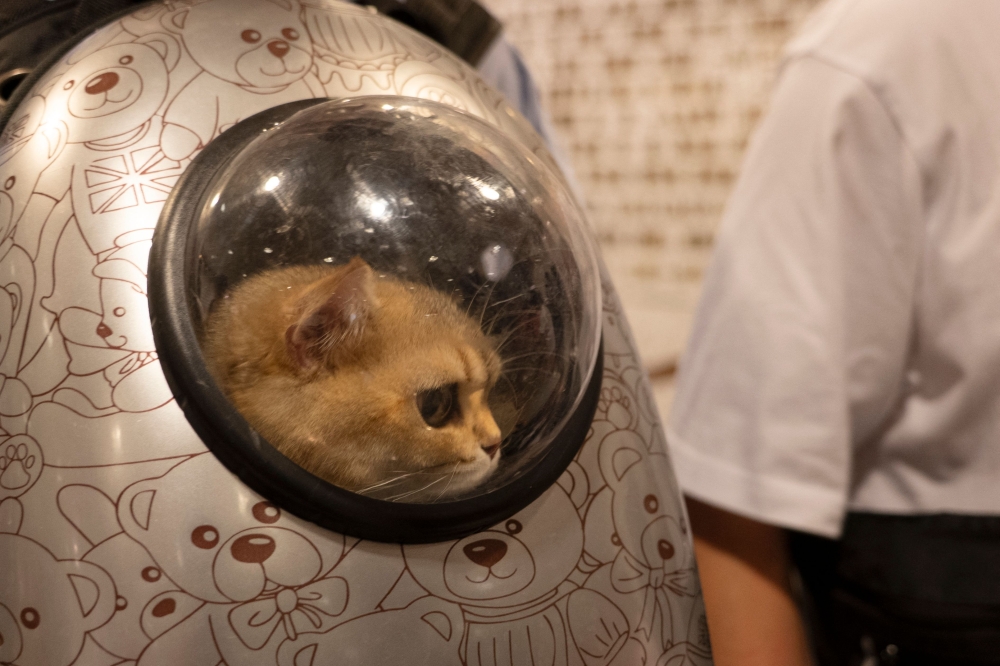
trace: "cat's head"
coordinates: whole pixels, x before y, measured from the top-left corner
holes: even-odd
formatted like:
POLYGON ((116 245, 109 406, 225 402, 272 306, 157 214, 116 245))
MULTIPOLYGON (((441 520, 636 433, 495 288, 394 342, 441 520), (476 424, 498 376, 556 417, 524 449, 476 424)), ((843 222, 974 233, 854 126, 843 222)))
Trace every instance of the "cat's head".
POLYGON ((501 434, 487 401, 500 375, 501 359, 478 325, 443 294, 422 285, 377 276, 364 261, 357 259, 338 267, 294 267, 266 272, 238 286, 210 322, 207 350, 213 369, 233 401, 250 423, 287 456, 311 472, 343 487, 377 497, 407 501, 430 501, 468 490, 484 480, 499 465, 501 434))

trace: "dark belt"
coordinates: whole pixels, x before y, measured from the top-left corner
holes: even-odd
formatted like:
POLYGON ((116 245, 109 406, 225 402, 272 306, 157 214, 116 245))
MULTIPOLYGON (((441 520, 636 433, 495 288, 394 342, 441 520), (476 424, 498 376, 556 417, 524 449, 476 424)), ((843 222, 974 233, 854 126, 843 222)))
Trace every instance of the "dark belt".
POLYGON ((895 666, 1000 665, 1000 516, 975 516, 946 514, 907 516, 851 512, 846 519, 843 536, 838 542, 800 533, 791 533, 792 556, 798 568, 805 588, 806 610, 822 666, 875 665, 895 666))

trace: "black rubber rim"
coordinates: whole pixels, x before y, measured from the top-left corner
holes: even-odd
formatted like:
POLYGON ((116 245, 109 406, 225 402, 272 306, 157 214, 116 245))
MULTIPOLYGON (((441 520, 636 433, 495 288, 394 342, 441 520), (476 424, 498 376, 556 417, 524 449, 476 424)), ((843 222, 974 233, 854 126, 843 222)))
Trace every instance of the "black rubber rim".
POLYGON ((460 538, 501 522, 533 502, 561 476, 585 440, 598 404, 603 374, 603 339, 598 350, 595 365, 583 397, 549 450, 527 470, 507 484, 482 496, 434 504, 404 504, 369 498, 341 489, 303 470, 264 440, 240 415, 216 385, 205 364, 190 314, 197 310, 186 284, 194 268, 188 245, 205 192, 217 171, 251 139, 303 109, 329 99, 308 99, 273 107, 241 122, 210 143, 185 170, 163 208, 153 240, 148 269, 149 307, 155 343, 166 379, 188 421, 215 456, 253 490, 289 512, 335 532, 370 540, 397 543, 430 543, 460 538))

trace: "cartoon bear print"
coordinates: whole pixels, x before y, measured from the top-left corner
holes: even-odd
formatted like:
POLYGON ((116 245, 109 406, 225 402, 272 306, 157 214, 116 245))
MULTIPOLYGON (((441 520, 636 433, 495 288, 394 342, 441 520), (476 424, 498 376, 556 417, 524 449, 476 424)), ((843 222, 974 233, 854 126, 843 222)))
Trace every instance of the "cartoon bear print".
POLYGON ((58 560, 38 543, 24 536, 0 533, 0 569, 18 572, 0 578, 0 663, 12 666, 33 666, 40 663, 49 666, 69 666, 81 651, 86 634, 104 625, 113 616, 115 605, 115 588, 107 574, 94 564, 75 560, 58 560))
POLYGON ((137 659, 148 643, 197 610, 204 602, 182 592, 163 573, 142 546, 126 534, 118 523, 115 504, 111 499, 92 486, 72 484, 59 489, 57 500, 60 511, 92 546, 82 559, 101 568, 112 578, 116 591, 115 612, 110 621, 91 632, 91 637, 103 650, 119 659, 137 659))
POLYGON ((612 542, 618 549, 613 560, 594 571, 587 580, 585 588, 595 590, 613 601, 624 613, 635 638, 646 645, 651 663, 676 644, 687 642, 691 632, 692 608, 698 604, 700 595, 693 555, 681 508, 673 492, 663 492, 662 480, 673 477, 667 455, 648 451, 642 439, 632 430, 619 430, 606 436, 600 446, 600 465, 609 492, 601 502, 597 496, 588 511, 587 528, 603 539, 610 533, 612 542))
POLYGON ((19 532, 23 521, 24 509, 23 505, 17 498, 9 497, 0 501, 0 534, 15 534, 19 532))
POLYGON ((457 76, 449 76, 445 68, 452 64, 443 60, 431 63, 412 60, 404 62, 397 66, 393 74, 395 92, 402 96, 419 98, 450 105, 492 123, 497 122, 497 118, 492 109, 475 95, 467 83, 457 76))
POLYGON ((295 640, 285 641, 278 650, 278 666, 321 666, 334 663, 340 666, 462 666, 459 653, 463 630, 463 617, 459 606, 431 596, 424 596, 402 609, 372 613, 342 624, 323 634, 304 634, 295 640))
MULTIPOLYGON (((303 17, 313 43, 318 78, 323 86, 327 96, 334 98, 349 96, 391 94, 392 77, 395 66, 407 59, 407 50, 384 27, 382 20, 363 8, 344 4, 335 8, 321 0, 303 0, 303 17)), ((431 57, 437 52, 427 50, 426 56, 431 57)))
MULTIPOLYGON (((141 229, 126 233, 116 239, 116 247, 94 266, 91 277, 96 279, 98 313, 85 307, 66 307, 58 315, 58 329, 50 333, 50 342, 61 340, 68 359, 69 377, 63 378, 51 398, 34 406, 27 420, 27 432, 41 444, 51 465, 80 466, 142 461, 204 452, 205 447, 181 415, 164 377, 153 342, 149 320, 145 269, 150 245, 151 231, 141 229), (105 446, 111 432, 120 433, 120 447, 105 446), (75 433, 73 438, 64 437, 67 431, 75 433)), ((52 308, 55 304, 73 300, 60 295, 59 299, 44 299, 41 307, 52 308)))
MULTIPOLYGON (((8 123, 0 140, 0 242, 12 236, 18 222, 28 206, 41 174, 58 158, 65 146, 68 134, 65 123, 59 118, 42 123, 46 107, 44 98, 36 94, 23 102, 8 123)), ((55 202, 50 200, 43 204, 41 215, 42 220, 55 202)), ((39 215, 33 210, 30 217, 39 215)))
POLYGON ((618 660, 629 637, 629 628, 622 612, 598 592, 580 589, 570 579, 582 554, 583 530, 573 502, 560 484, 554 484, 535 503, 493 528, 456 541, 433 544, 403 546, 407 566, 414 579, 432 595, 460 605, 466 619, 461 658, 467 666, 517 666, 524 664, 555 666, 582 665, 591 666, 628 662, 618 660))
MULTIPOLYGON (((45 102, 40 96, 33 96, 21 104, 5 129, 0 150, 0 275, 6 276, 0 280, 0 378, 11 391, 25 386, 14 378, 18 372, 32 301, 35 294, 35 271, 31 253, 37 249, 37 238, 33 245, 30 237, 22 238, 25 225, 17 226, 22 217, 47 216, 55 202, 42 196, 41 208, 30 206, 33 190, 42 173, 62 153, 67 135, 64 122, 58 121, 42 124, 45 102)), ((19 391, 21 399, 11 400, 14 395, 0 396, 0 415, 11 416, 31 404, 24 401, 24 391, 19 391)))
POLYGON ((162 122, 160 114, 167 98, 170 72, 179 60, 180 47, 175 37, 167 34, 148 34, 132 42, 105 46, 79 60, 56 80, 46 98, 46 117, 72 119, 67 128, 67 145, 58 169, 46 171, 35 187, 35 195, 58 201, 70 190, 77 222, 92 253, 97 254, 114 247, 115 238, 138 227, 154 228, 161 208, 183 169, 183 165, 166 157, 159 144, 162 122))
MULTIPOLYGON (((4 287, 0 287, 0 421, 4 421, 3 417, 15 417, 25 414, 32 406, 32 396, 30 390, 22 380, 11 375, 17 371, 17 360, 23 341, 26 319, 22 312, 26 309, 19 284, 12 283, 4 287), (11 361, 7 360, 7 351, 10 350, 11 361)), ((0 253, 4 246, 0 243, 0 253)))
POLYGON ((638 368, 641 372, 642 365, 636 353, 637 348, 622 306, 605 268, 602 267, 601 274, 603 335, 605 354, 605 368, 620 374, 626 368, 638 368))
POLYGON ((603 374, 600 396, 588 437, 575 459, 586 470, 591 482, 591 490, 596 491, 605 485, 600 471, 599 456, 600 445, 608 434, 620 430, 639 430, 641 426, 637 404, 637 399, 631 388, 622 381, 618 373, 606 367, 603 374))
MULTIPOLYGON (((160 407, 172 399, 172 394, 164 379, 156 353, 149 319, 146 268, 151 243, 149 230, 136 230, 116 239, 116 248, 94 267, 93 274, 99 281, 101 312, 95 313, 79 307, 66 308, 60 315, 60 325, 71 361, 69 367, 72 374, 85 376, 100 372, 106 380, 112 406, 124 412, 146 412, 160 407)), ((99 406, 109 402, 95 395, 91 402, 99 406)))
POLYGON ((285 102, 324 96, 324 91, 313 73, 312 43, 306 28, 300 18, 301 8, 296 0, 263 0, 252 13, 242 11, 245 0, 208 0, 201 3, 176 9, 165 22, 180 35, 189 54, 203 71, 180 91, 167 110, 160 142, 166 155, 173 160, 183 160, 208 143, 217 135, 242 119, 285 102))
POLYGON ((0 275, 5 276, 0 278, 0 415, 9 417, 23 414, 31 407, 31 393, 24 381, 16 377, 28 328, 30 311, 35 288, 34 268, 28 254, 20 247, 15 244, 11 237, 0 242, 0 275))
POLYGON ((403 567, 398 546, 364 543, 345 553, 345 539, 294 517, 248 490, 209 453, 182 462, 162 477, 135 483, 124 491, 118 501, 118 517, 127 534, 144 546, 159 570, 185 593, 205 603, 198 610, 150 643, 138 660, 141 665, 175 664, 216 666, 221 660, 230 665, 274 664, 279 644, 302 634, 324 632, 341 623, 374 610, 401 574, 403 567), (202 491, 211 500, 192 506, 190 497, 202 491))

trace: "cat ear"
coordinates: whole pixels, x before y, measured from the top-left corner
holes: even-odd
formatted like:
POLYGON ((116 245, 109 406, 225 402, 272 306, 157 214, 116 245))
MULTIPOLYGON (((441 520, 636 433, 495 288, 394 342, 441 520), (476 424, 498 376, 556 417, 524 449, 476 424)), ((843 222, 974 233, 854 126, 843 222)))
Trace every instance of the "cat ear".
POLYGON ((285 335, 286 347, 291 358, 302 368, 311 367, 321 362, 334 350, 348 351, 358 341, 368 321, 370 313, 377 304, 374 297, 375 279, 374 272, 364 260, 356 256, 345 268, 318 283, 303 296, 300 302, 302 314, 297 322, 288 327, 285 335))

